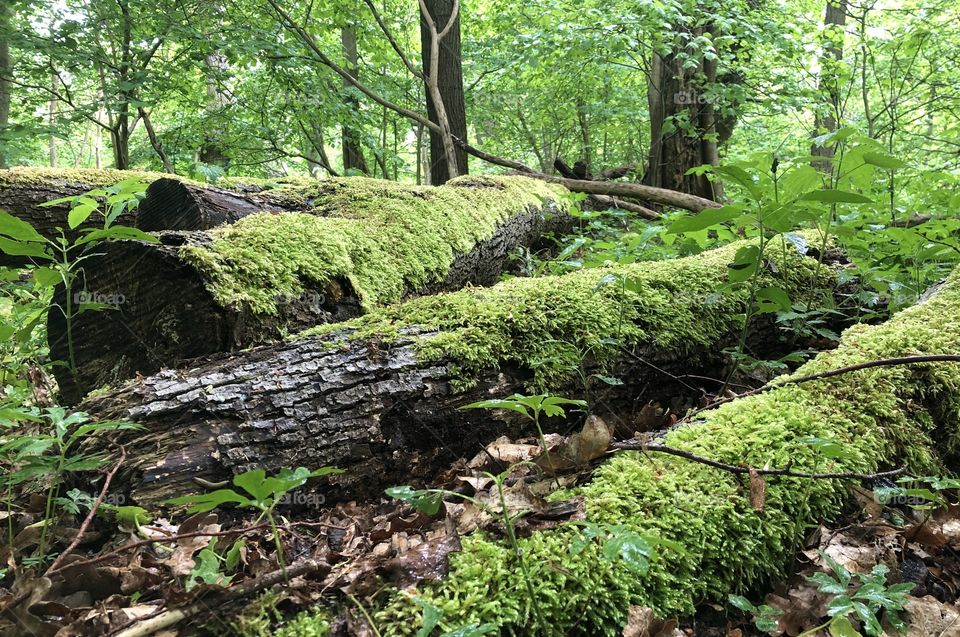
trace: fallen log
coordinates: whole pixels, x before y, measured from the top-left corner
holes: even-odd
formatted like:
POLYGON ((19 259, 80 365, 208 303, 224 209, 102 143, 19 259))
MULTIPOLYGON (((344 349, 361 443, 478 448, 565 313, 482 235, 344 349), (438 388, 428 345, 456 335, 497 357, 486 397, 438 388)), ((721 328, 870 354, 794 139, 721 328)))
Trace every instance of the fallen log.
MULTIPOLYGON (((79 407, 99 418, 124 418, 146 427, 125 441, 129 459, 116 480, 136 501, 151 503, 198 490, 196 479, 216 483, 255 465, 267 468, 336 465, 348 471, 334 479, 326 497, 372 496, 392 483, 429 478, 436 469, 504 432, 518 433, 520 425, 507 414, 497 420, 476 410, 456 411, 465 403, 520 391, 550 390, 572 396, 587 395, 611 414, 637 411, 650 400, 686 392, 676 374, 717 371, 726 357, 720 351, 735 340, 747 296, 745 288, 718 294, 727 279, 727 266, 742 243, 676 261, 631 264, 536 279, 516 278, 492 286, 421 298, 380 310, 343 325, 325 326, 312 335, 219 359, 185 372, 166 371, 106 395, 90 397, 79 407), (584 389, 578 371, 619 376, 623 384, 592 383, 584 389)), ((830 288, 835 278, 833 267, 817 268, 815 259, 799 256, 790 243, 761 278, 790 292, 830 288)), ((776 341, 776 330, 758 330, 750 341, 761 349, 776 341)), ((625 417, 620 429, 630 433, 638 426, 625 417)))
MULTIPOLYGON (((77 232, 68 230, 67 217, 71 207, 69 203, 46 206, 40 204, 60 198, 80 195, 94 189, 111 186, 127 179, 137 178, 147 183, 160 177, 162 173, 111 170, 27 168, 0 169, 0 208, 29 223, 44 237, 52 239, 60 236, 58 228, 62 228, 71 240, 76 237, 77 232)), ((14 266, 26 263, 25 259, 0 254, 0 265, 14 266)), ((102 226, 103 219, 93 214, 79 229, 102 226)), ((127 211, 118 218, 117 223, 131 226, 135 217, 127 211)))
POLYGON ((353 178, 319 186, 311 213, 257 214, 208 232, 164 232, 157 244, 129 241, 104 244, 82 264, 83 289, 75 294, 74 302, 99 302, 112 306, 106 311, 81 313, 68 324, 61 311, 48 314, 48 337, 52 359, 76 362, 76 374, 67 365, 55 368, 63 399, 74 402, 93 389, 182 364, 184 360, 276 341, 284 335, 322 323, 340 321, 410 296, 497 282, 515 248, 534 244, 545 230, 561 231, 573 220, 558 204, 565 190, 523 177, 473 177, 435 188, 405 186, 390 182, 353 178))
MULTIPOLYGON (((442 610, 442 628, 491 623, 498 634, 619 635, 631 607, 650 607, 657 617, 691 616, 699 603, 727 604, 727 594, 747 591, 784 573, 813 526, 839 517, 848 498, 848 480, 755 475, 751 478, 676 456, 649 452, 620 452, 599 468, 587 485, 571 490, 570 496, 583 498, 587 523, 618 526, 627 532, 638 533, 652 546, 659 540, 676 542, 682 553, 662 545, 654 549, 649 570, 640 575, 624 560, 603 556, 600 541, 587 538, 584 550, 574 555, 570 546, 584 540, 579 527, 567 524, 520 539, 520 550, 538 600, 528 600, 515 553, 505 542, 475 534, 462 540, 463 552, 452 556, 450 573, 442 583, 422 585, 415 598, 442 610)), ((739 468, 790 468, 791 473, 869 474, 906 464, 912 475, 944 475, 956 466, 960 417, 960 363, 937 362, 863 369, 843 375, 793 384, 732 402, 704 415, 701 421, 669 431, 662 441, 665 445, 739 468), (839 444, 839 453, 823 453, 823 441, 839 444)), ((836 351, 822 353, 793 376, 813 375, 884 358, 960 352, 960 268, 933 298, 899 313, 883 325, 849 328, 836 351)), ((382 634, 413 635, 421 623, 422 606, 414 604, 410 590, 397 595, 373 618, 382 634)))
MULTIPOLYGON (((284 184, 272 190, 238 183, 234 189, 187 183, 177 179, 161 178, 152 182, 147 189, 145 197, 136 210, 134 224, 137 228, 149 232, 168 230, 208 230, 220 225, 234 223, 240 219, 259 212, 285 212, 296 211, 305 212, 313 209, 315 201, 334 189, 332 181, 318 182, 299 182, 295 185, 284 184)), ((346 183, 338 180, 337 184, 346 183)))

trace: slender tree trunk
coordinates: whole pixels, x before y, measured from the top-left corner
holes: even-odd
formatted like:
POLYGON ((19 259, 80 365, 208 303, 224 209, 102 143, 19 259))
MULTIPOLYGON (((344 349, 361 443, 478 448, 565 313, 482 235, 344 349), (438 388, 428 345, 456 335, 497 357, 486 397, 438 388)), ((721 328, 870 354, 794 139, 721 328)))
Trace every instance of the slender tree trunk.
MULTIPOLYGON (((824 18, 824 33, 829 39, 824 49, 821 59, 820 90, 825 93, 828 101, 825 110, 819 103, 815 112, 814 135, 836 131, 840 110, 840 89, 838 79, 838 65, 842 58, 843 52, 842 40, 844 27, 846 23, 846 0, 827 0, 824 18)), ((832 172, 833 146, 829 144, 824 146, 813 143, 811 149, 811 155, 824 158, 817 163, 817 168, 826 173, 832 172)))
POLYGON ((430 132, 430 163, 431 183, 438 185, 446 182, 451 178, 468 172, 467 152, 462 148, 454 145, 450 135, 467 142, 467 128, 461 54, 461 40, 459 11, 453 16, 456 0, 422 0, 421 5, 421 35, 423 68, 427 79, 427 110, 429 119, 446 129, 446 135, 430 132), (449 26, 449 30, 438 43, 437 32, 442 32, 449 26), (455 21, 450 25, 451 16, 455 21))
POLYGON ((0 9, 0 168, 5 168, 9 162, 5 137, 10 120, 10 105, 11 101, 10 80, 12 73, 12 65, 8 38, 12 28, 13 8, 8 2, 4 2, 0 9))
POLYGON ((203 143, 199 155, 200 161, 207 164, 225 167, 229 162, 229 158, 221 145, 220 140, 223 136, 224 131, 219 130, 219 122, 223 121, 219 115, 228 102, 228 98, 220 88, 219 78, 227 69, 227 58, 216 50, 205 55, 207 115, 216 118, 213 126, 205 128, 203 143))
POLYGON ((175 170, 158 137, 152 124, 147 111, 143 107, 139 107, 139 112, 151 144, 161 161, 165 172, 171 174, 175 174, 175 170))
POLYGON ((58 100, 55 95, 59 90, 59 77, 55 72, 51 74, 51 87, 52 93, 48 105, 48 124, 50 131, 50 135, 48 144, 49 164, 51 168, 57 167, 58 161, 58 155, 57 140, 55 132, 59 109, 58 100))
POLYGON ((581 139, 581 144, 580 161, 582 161, 586 169, 587 174, 592 173, 592 154, 589 124, 585 101, 582 96, 578 96, 577 101, 577 116, 581 139))
MULTIPOLYGON (((369 169, 365 160, 357 132, 349 126, 344 126, 342 130, 342 142, 344 173, 348 174, 352 171, 358 171, 364 174, 369 174, 369 169)), ((356 35, 352 29, 345 27, 341 29, 341 40, 344 58, 346 62, 345 67, 354 79, 358 76, 358 56, 356 35)), ((354 111, 359 114, 359 103, 356 99, 348 98, 349 103, 354 111)), ((349 88, 350 84, 344 80, 344 86, 349 88)))

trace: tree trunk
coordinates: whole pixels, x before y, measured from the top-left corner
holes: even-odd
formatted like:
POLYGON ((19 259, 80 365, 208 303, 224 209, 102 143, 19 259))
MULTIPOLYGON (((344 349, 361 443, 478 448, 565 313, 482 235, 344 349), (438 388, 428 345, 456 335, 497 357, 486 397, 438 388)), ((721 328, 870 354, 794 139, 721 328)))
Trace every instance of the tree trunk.
MULTIPOLYGON (((824 32, 830 39, 825 46, 820 62, 821 69, 819 90, 827 96, 826 110, 822 104, 816 104, 814 130, 814 135, 836 131, 840 108, 840 87, 838 79, 838 65, 842 59, 843 51, 843 37, 847 14, 846 0, 827 0, 824 17, 824 32), (838 39, 832 39, 835 35, 838 39)), ((823 146, 813 143, 811 149, 811 155, 824 158, 815 164, 821 172, 832 173, 833 143, 823 146)))
MULTIPOLYGON (((342 138, 344 173, 349 175, 351 171, 369 174, 369 169, 365 160, 357 132, 350 127, 345 125, 342 130, 342 138)), ((357 42, 355 33, 351 28, 345 27, 340 30, 343 53, 346 62, 345 67, 355 79, 358 75, 358 59, 357 42)), ((359 116, 360 110, 359 101, 354 98, 348 98, 347 100, 353 111, 359 116)), ((349 83, 345 81, 343 86, 350 88, 349 83)))
POLYGON ((50 82, 51 84, 51 96, 48 103, 48 126, 50 130, 50 134, 48 142, 48 156, 50 168, 56 168, 58 164, 58 155, 56 129, 59 107, 56 95, 59 90, 59 77, 55 72, 51 74, 50 82))
MULTIPOLYGON (((467 142, 467 129, 461 51, 460 16, 458 12, 452 27, 439 43, 437 65, 437 86, 450 133, 462 141, 467 142)), ((430 131, 430 184, 442 185, 453 176, 449 170, 443 135, 430 131)), ((454 4, 454 0, 425 0, 425 4, 438 30, 443 30, 450 20, 454 4)), ((421 36, 423 69, 428 77, 431 69, 432 33, 421 11, 421 36)), ((468 174, 467 153, 463 148, 458 147, 453 151, 458 175, 468 174)), ((440 115, 428 86, 427 95, 427 112, 430 120, 439 123, 440 115)))
POLYGON ((7 135, 10 121, 11 85, 10 80, 13 70, 10 56, 9 35, 12 31, 13 6, 9 3, 4 3, 0 8, 0 169, 6 168, 9 163, 7 148, 7 135))
POLYGON ((698 77, 702 72, 702 67, 685 68, 684 63, 688 58, 676 51, 664 55, 654 54, 652 68, 648 81, 648 101, 651 117, 651 143, 645 184, 692 194, 715 201, 713 189, 705 175, 686 174, 690 168, 710 163, 717 158, 705 144, 706 131, 701 124, 701 113, 707 104, 702 92, 702 84, 698 77))
POLYGON ((152 124, 147 111, 143 107, 139 107, 139 112, 151 144, 160 159, 165 172, 172 174, 176 174, 173 166, 160 141, 152 124))
MULTIPOLYGON (((217 51, 213 51, 205 56, 207 113, 208 117, 212 116, 216 122, 221 122, 223 116, 222 112, 228 102, 228 98, 220 89, 220 79, 226 72, 228 68, 228 61, 223 54, 217 51)), ((229 157, 221 145, 224 131, 218 130, 220 126, 214 126, 212 130, 205 128, 203 143, 199 153, 199 160, 205 164, 226 167, 229 163, 229 157)))
MULTIPOLYGON (((606 271, 582 271, 558 277, 515 279, 495 286, 416 300, 378 312, 324 336, 302 338, 207 363, 188 372, 165 372, 81 404, 81 408, 99 418, 127 418, 146 427, 123 442, 131 459, 120 480, 141 504, 195 491, 194 477, 216 482, 256 465, 268 468, 337 465, 347 470, 327 495, 338 497, 376 496, 384 486, 429 478, 440 465, 480 450, 480 445, 509 429, 515 433, 520 419, 457 408, 476 400, 524 391, 545 353, 586 349, 586 342, 598 342, 590 351, 601 359, 618 362, 602 370, 625 381, 588 390, 593 404, 603 407, 625 433, 636 428, 631 415, 650 401, 684 394, 678 374, 720 374, 724 347, 735 341, 747 293, 742 289, 717 298, 709 293, 726 284, 726 265, 742 243, 711 252, 675 261, 618 266, 606 271), (617 285, 597 287, 605 275, 637 281, 636 292, 617 285), (425 329, 409 322, 426 308, 438 325, 425 329), (357 328, 372 330, 368 339, 355 336, 357 328), (548 343, 568 343, 569 347, 551 351, 548 343), (477 360, 471 344, 486 352, 477 360), (608 338, 620 341, 625 350, 610 345, 608 338)), ((570 397, 586 393, 576 374, 558 366, 546 382, 550 391, 570 397)), ((756 329, 751 343, 758 353, 776 348, 776 329, 756 329)), ((831 284, 834 269, 827 267, 818 281, 778 282, 795 294, 802 286, 831 284)), ((808 257, 784 256, 778 267, 764 278, 770 283, 808 257)), ((591 356, 576 361, 588 374, 600 370, 591 356)), ((184 288, 172 281, 167 293, 184 288)))
MULTIPOLYGON (((517 247, 533 245, 544 231, 563 231, 572 220, 554 202, 561 192, 534 180, 515 178, 461 180, 440 188, 417 188, 348 179, 324 181, 308 215, 258 215, 252 222, 206 232, 164 233, 159 244, 117 241, 96 248, 98 255, 83 262, 84 298, 114 306, 106 311, 85 313, 73 319, 73 333, 84 337, 73 345, 78 377, 60 366, 57 377, 64 400, 74 401, 91 389, 182 364, 184 360, 277 340, 283 333, 293 333, 318 324, 339 321, 408 296, 496 283, 517 247), (303 256, 291 256, 291 251, 303 245, 303 256)), ((227 223, 235 199, 222 191, 182 187, 187 203, 203 202, 208 221, 214 214, 227 223)), ((66 325, 60 312, 50 312, 48 330, 52 359, 68 361, 66 325)), ((252 207, 235 215, 257 211, 252 207)))

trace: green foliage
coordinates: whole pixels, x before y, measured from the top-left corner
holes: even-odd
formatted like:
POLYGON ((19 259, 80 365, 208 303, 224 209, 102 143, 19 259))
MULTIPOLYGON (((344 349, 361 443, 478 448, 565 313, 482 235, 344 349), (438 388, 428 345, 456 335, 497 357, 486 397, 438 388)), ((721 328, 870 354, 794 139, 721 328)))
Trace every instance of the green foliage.
POLYGON ((769 633, 777 631, 779 627, 776 617, 784 612, 765 604, 756 606, 743 596, 737 595, 730 595, 727 600, 737 608, 754 616, 754 624, 759 631, 769 633))
MULTIPOLYGON (((264 470, 256 469, 237 475, 233 478, 233 485, 241 489, 243 493, 227 488, 219 489, 208 493, 178 497, 170 500, 169 505, 189 505, 188 513, 196 513, 207 512, 226 504, 233 504, 242 508, 251 508, 260 511, 259 519, 267 518, 271 528, 277 554, 277 559, 281 569, 286 568, 281 541, 273 512, 287 494, 303 486, 311 478, 343 473, 340 469, 333 467, 325 467, 311 471, 303 466, 293 470, 284 467, 274 476, 267 476, 264 470)), ((204 569, 201 573, 212 577, 211 573, 216 573, 220 560, 211 546, 205 560, 201 560, 204 569)))
MULTIPOLYGON (((752 507, 749 494, 734 475, 675 457, 622 452, 600 466, 589 483, 572 492, 585 498, 587 523, 618 526, 680 544, 684 553, 658 552, 644 577, 638 579, 624 562, 602 560, 602 544, 594 542, 572 560, 569 547, 581 534, 570 526, 535 533, 518 541, 547 622, 542 626, 517 594, 526 588, 514 550, 491 537, 475 535, 463 539, 463 552, 451 556, 451 570, 445 582, 422 586, 419 595, 441 610, 450 624, 495 623, 502 634, 618 634, 630 604, 649 606, 660 616, 692 613, 696 602, 726 599, 731 592, 742 592, 778 576, 812 526, 841 513, 847 495, 843 481, 768 478, 764 510, 752 507)), ((668 432, 664 444, 724 462, 816 472, 835 471, 875 472, 878 467, 908 463, 914 471, 937 473, 934 448, 948 452, 957 446, 952 426, 960 412, 960 403, 951 394, 960 381, 960 367, 951 364, 871 369, 817 383, 785 386, 703 414, 703 421, 668 432), (813 441, 837 441, 843 453, 813 441)), ((849 328, 836 351, 825 352, 796 371, 801 376, 889 356, 955 351, 960 345, 960 272, 954 274, 934 299, 901 312, 885 325, 849 328)), ((376 615, 382 629, 411 634, 403 627, 420 614, 398 597, 376 615)))
POLYGON ((882 564, 875 566, 869 574, 854 575, 823 551, 819 553, 833 572, 833 576, 827 573, 817 573, 807 578, 818 585, 818 591, 832 595, 826 612, 831 618, 827 623, 805 632, 804 635, 812 635, 825 627, 834 637, 860 637, 861 633, 854 626, 852 620, 861 624, 863 630, 872 637, 884 634, 880 619, 882 615, 899 633, 905 633, 907 626, 899 614, 907 600, 907 594, 915 587, 914 583, 887 584, 888 567, 882 564))

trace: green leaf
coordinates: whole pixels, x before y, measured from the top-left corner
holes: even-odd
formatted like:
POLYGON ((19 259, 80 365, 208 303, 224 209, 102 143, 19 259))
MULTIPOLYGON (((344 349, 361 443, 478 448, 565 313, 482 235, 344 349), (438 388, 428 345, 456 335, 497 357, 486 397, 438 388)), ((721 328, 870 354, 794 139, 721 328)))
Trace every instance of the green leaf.
POLYGON ((604 557, 611 560, 619 557, 628 568, 641 575, 645 574, 649 568, 649 559, 653 550, 650 544, 640 535, 634 532, 622 532, 614 535, 604 543, 602 551, 604 557))
POLYGON ((811 201, 816 201, 830 203, 874 203, 871 199, 859 194, 845 191, 828 189, 809 192, 800 197, 802 200, 811 201))
POLYGON ((72 230, 76 228, 88 219, 88 218, 98 207, 97 201, 93 201, 92 203, 83 203, 71 209, 67 217, 68 225, 72 230))
POLYGON ((786 291, 779 287, 773 286, 760 288, 755 295, 758 301, 768 303, 773 307, 773 311, 789 311, 792 307, 792 303, 786 291))
POLYGON ((759 265, 760 250, 758 246, 753 245, 740 248, 735 255, 733 263, 728 265, 728 277, 731 282, 742 282, 747 280, 758 271, 759 265))
POLYGON ((741 610, 748 613, 753 613, 757 610, 756 606, 743 596, 730 594, 727 599, 732 605, 741 610))
POLYGON ((409 486, 406 485, 402 486, 392 487, 385 490, 386 494, 394 498, 404 502, 425 513, 430 516, 436 515, 439 510, 442 503, 442 493, 438 491, 428 490, 416 490, 409 486))
POLYGON ((730 205, 719 208, 706 209, 694 216, 683 217, 673 222, 666 232, 669 234, 677 234, 702 230, 733 219, 742 215, 743 211, 742 206, 738 205, 730 205))
POLYGON ((172 505, 193 505, 187 510, 190 514, 210 511, 224 504, 233 503, 243 506, 250 506, 254 503, 249 499, 244 497, 232 489, 221 489, 207 493, 195 495, 177 497, 167 502, 172 505))
POLYGON ((834 618, 829 624, 828 629, 832 637, 862 637, 861 633, 855 629, 849 619, 845 616, 840 616, 834 618))
POLYGON ((6 237, 0 237, 0 251, 11 256, 20 256, 35 257, 47 260, 53 260, 47 251, 47 247, 42 244, 18 240, 10 239, 6 237))
POLYGON ((19 241, 23 241, 41 243, 45 243, 46 239, 35 230, 32 225, 18 218, 3 210, 0 210, 0 234, 19 241))
POLYGON ((907 164, 901 160, 892 156, 876 152, 865 152, 863 156, 864 161, 872 165, 891 170, 895 170, 903 167, 907 164))
POLYGON ((430 603, 420 596, 413 596, 412 600, 423 609, 423 614, 422 625, 420 629, 417 633, 417 637, 429 637, 433 630, 437 626, 442 615, 442 610, 430 603))

